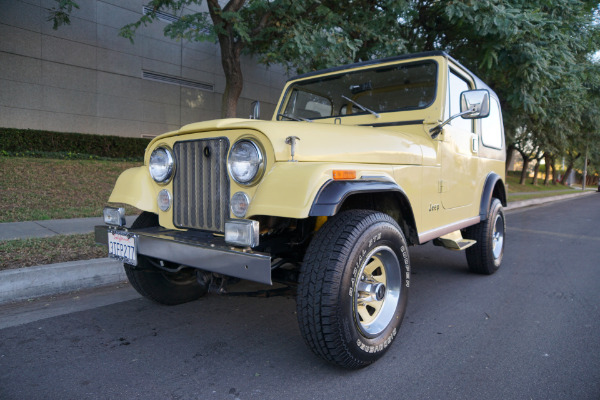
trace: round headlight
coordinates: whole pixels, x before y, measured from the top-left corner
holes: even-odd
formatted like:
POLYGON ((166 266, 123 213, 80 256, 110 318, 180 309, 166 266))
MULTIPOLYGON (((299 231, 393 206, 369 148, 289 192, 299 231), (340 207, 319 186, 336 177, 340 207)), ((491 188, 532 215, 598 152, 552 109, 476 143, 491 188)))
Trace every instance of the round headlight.
POLYGON ((150 157, 149 166, 149 171, 151 176, 156 182, 163 183, 168 181, 171 177, 173 173, 174 167, 174 159, 172 154, 170 150, 166 148, 162 147, 157 147, 152 153, 150 157))
POLYGON ((228 169, 233 179, 238 183, 242 185, 251 185, 259 178, 263 168, 263 156, 260 149, 257 144, 249 140, 243 140, 239 141, 233 145, 228 158, 228 169))

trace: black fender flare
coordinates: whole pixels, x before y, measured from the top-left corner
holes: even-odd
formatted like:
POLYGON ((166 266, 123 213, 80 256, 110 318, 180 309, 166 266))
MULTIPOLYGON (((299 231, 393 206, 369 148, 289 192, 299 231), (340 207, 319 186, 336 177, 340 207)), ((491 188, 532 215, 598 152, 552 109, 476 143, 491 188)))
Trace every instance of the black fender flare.
POLYGON ((403 189, 393 181, 365 180, 328 180, 321 188, 315 197, 311 208, 309 212, 309 216, 314 217, 324 216, 328 217, 336 215, 339 211, 344 203, 350 196, 357 195, 377 193, 388 193, 392 194, 396 197, 401 219, 397 221, 404 233, 407 239, 411 243, 418 243, 418 234, 412 206, 408 197, 403 189))
POLYGON ((507 203, 506 189, 501 177, 497 174, 492 172, 486 178, 482 194, 480 206, 480 212, 479 214, 481 221, 487 220, 489 208, 494 192, 496 192, 497 196, 501 202, 504 207, 506 207, 507 203))
POLYGON ((321 188, 315 197, 308 216, 332 216, 336 214, 344 202, 349 196, 360 193, 393 192, 397 192, 408 201, 408 198, 402 188, 394 182, 388 181, 350 180, 328 180, 321 188))
POLYGON ((402 229, 404 234, 409 242, 415 244, 419 243, 417 228, 412 205, 406 193, 398 184, 391 180, 329 180, 323 184, 316 196, 309 212, 309 216, 314 217, 324 216, 328 217, 336 215, 339 211, 344 203, 350 196, 375 193, 388 193, 392 194, 396 197, 401 219, 397 221, 402 229))

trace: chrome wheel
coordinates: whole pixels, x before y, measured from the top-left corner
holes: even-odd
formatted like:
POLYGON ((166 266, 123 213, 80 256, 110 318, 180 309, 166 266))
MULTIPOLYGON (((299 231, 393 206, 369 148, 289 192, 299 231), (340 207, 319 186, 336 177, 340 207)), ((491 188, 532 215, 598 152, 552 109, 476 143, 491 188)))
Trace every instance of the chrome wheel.
POLYGON ((297 305, 299 328, 306 343, 315 354, 337 365, 352 369, 361 368, 374 362, 383 356, 397 336, 406 310, 410 280, 410 266, 407 242, 396 221, 388 215, 372 210, 346 210, 329 219, 317 232, 306 252, 299 279, 297 305))
POLYGON ((388 327, 395 314, 401 291, 401 275, 400 264, 395 253, 388 246, 382 246, 374 249, 367 255, 360 268, 354 290, 353 303, 355 314, 355 320, 361 333, 367 337, 375 337, 388 327))
POLYGON ((497 215, 495 220, 494 225, 492 236, 492 248, 494 259, 498 259, 502 253, 503 248, 504 236, 504 223, 502 215, 497 215))

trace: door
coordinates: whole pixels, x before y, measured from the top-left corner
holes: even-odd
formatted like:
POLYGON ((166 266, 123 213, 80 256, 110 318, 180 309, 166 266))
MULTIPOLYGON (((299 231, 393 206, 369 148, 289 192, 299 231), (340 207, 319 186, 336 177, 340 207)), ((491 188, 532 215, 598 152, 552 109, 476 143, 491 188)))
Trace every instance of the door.
MULTIPOLYGON (((477 180, 477 159, 478 143, 473 120, 459 117, 444 127, 442 146, 442 178, 440 182, 442 205, 445 210, 470 205, 474 200, 477 180)), ((472 85, 462 76, 457 72, 450 69, 448 77, 448 88, 446 113, 449 117, 460 112, 460 93, 472 89, 472 85)))

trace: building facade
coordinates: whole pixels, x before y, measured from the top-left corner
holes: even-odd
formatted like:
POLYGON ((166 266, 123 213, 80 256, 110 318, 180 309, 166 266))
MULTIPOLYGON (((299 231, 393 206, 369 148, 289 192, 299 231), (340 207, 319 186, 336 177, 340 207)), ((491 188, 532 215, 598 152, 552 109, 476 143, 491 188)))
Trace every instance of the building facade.
MULTIPOLYGON (((73 11, 70 24, 53 31, 47 10, 57 4, 54 0, 0 0, 0 127, 32 129, 136 137, 151 137, 192 122, 218 118, 221 114, 221 100, 225 85, 218 45, 208 42, 175 41, 164 37, 163 29, 175 15, 165 14, 156 22, 138 30, 133 43, 117 35, 121 27, 139 19, 144 11, 145 2, 141 0, 76 0, 80 8, 73 11)), ((238 105, 238 116, 248 118, 251 101, 261 101, 262 118, 270 118, 287 77, 284 68, 277 66, 266 67, 247 57, 243 59, 244 89, 238 105)))

